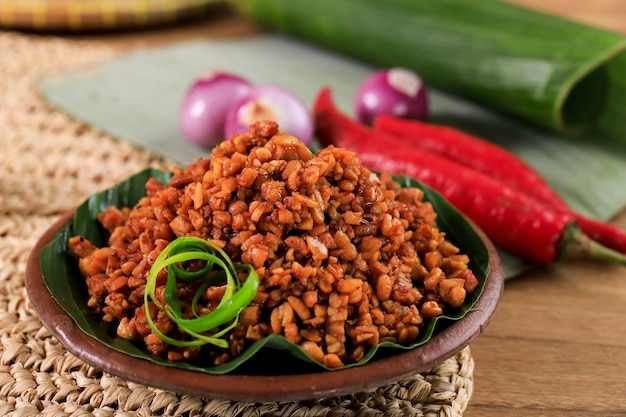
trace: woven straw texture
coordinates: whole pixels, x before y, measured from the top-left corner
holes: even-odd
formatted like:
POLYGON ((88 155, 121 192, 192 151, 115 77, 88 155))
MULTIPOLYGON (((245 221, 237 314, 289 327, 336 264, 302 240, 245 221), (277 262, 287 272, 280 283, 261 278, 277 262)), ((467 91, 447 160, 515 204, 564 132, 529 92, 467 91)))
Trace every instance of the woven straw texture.
POLYGON ((42 75, 100 62, 113 56, 116 52, 104 44, 0 32, 0 123, 0 415, 7 416, 231 416, 275 415, 280 416, 461 416, 472 395, 474 362, 468 347, 435 368, 388 386, 347 396, 294 403, 242 403, 186 396, 129 382, 89 366, 71 354, 46 330, 30 307, 24 287, 24 273, 28 255, 39 236, 63 213, 75 206, 92 193, 112 185, 148 166, 169 169, 171 164, 147 152, 111 138, 90 127, 83 125, 45 103, 37 94, 34 84, 42 75))
POLYGON ((135 29, 167 24, 190 18, 195 18, 208 15, 216 4, 221 4, 222 0, 1 0, 0 5, 0 26, 9 29, 24 29, 40 31, 84 31, 122 29, 135 29))

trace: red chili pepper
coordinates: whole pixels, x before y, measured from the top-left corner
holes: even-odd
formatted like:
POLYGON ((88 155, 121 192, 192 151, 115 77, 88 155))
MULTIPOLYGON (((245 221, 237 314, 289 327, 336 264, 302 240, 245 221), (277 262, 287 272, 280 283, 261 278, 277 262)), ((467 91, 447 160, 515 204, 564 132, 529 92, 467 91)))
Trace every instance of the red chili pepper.
POLYGON ((594 242, 587 246, 579 244, 582 239, 588 244, 587 238, 577 229, 574 216, 570 213, 554 210, 541 202, 483 173, 426 150, 407 145, 405 141, 394 136, 375 131, 351 119, 339 111, 333 103, 330 89, 324 88, 318 96, 313 108, 317 136, 325 146, 334 145, 352 150, 371 169, 396 174, 408 175, 437 190, 457 208, 480 226, 497 246, 534 263, 550 263, 561 257, 574 257, 573 249, 592 249, 585 256, 626 264, 626 258, 594 242))
POLYGON ((415 120, 402 119, 387 115, 381 115, 374 120, 373 129, 401 138, 404 142, 436 153, 461 163, 520 188, 541 201, 549 204, 558 209, 569 211, 568 206, 540 175, 525 162, 504 148, 480 138, 447 126, 425 123, 415 120))
POLYGON ((497 179, 541 201, 555 209, 573 214, 582 230, 593 239, 619 252, 626 253, 626 230, 576 213, 551 187, 544 178, 524 161, 504 148, 480 138, 450 127, 420 122, 420 121, 403 119, 387 115, 382 115, 375 119, 373 125, 374 130, 395 136, 414 146, 431 151, 473 168, 497 179))

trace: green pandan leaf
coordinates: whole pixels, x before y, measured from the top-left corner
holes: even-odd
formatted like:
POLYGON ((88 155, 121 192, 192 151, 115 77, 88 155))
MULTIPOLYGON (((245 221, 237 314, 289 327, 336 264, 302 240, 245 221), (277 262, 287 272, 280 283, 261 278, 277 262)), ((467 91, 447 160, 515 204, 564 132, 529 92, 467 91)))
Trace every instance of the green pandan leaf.
MULTIPOLYGON (((88 295, 84 279, 78 270, 77 259, 72 255, 67 243, 70 236, 80 234, 98 245, 105 245, 104 231, 97 221, 97 214, 111 205, 119 207, 133 207, 145 194, 145 183, 151 176, 166 184, 171 174, 154 169, 146 169, 113 187, 93 195, 78 208, 71 223, 60 231, 41 253, 40 262, 44 282, 55 300, 85 333, 112 349, 162 365, 212 374, 272 372, 267 364, 280 355, 280 363, 293 363, 280 369, 293 369, 296 374, 325 367, 303 353, 301 348, 279 335, 269 336, 251 345, 238 357, 227 363, 216 366, 200 362, 174 362, 152 355, 140 344, 116 336, 116 325, 103 322, 87 305, 88 295)), ((430 202, 438 214, 438 227, 446 233, 448 238, 471 258, 470 266, 481 284, 467 299, 464 305, 447 315, 430 320, 416 341, 408 346, 384 342, 369 350, 365 358, 357 364, 351 364, 346 367, 359 366, 377 358, 416 347, 428 342, 433 336, 450 324, 461 319, 470 311, 482 292, 489 272, 489 254, 487 248, 470 223, 437 192, 408 177, 399 176, 394 179, 403 187, 416 187, 424 190, 425 200, 430 202)))

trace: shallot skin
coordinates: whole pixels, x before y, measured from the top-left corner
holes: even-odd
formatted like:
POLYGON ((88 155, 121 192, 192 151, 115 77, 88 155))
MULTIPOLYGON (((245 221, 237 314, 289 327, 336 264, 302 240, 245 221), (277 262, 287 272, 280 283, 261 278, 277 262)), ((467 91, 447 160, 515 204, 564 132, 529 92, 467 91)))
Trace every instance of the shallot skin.
POLYGON ((182 101, 179 113, 179 123, 181 131, 186 140, 201 147, 212 147, 226 138, 224 130, 226 115, 231 107, 252 88, 252 84, 247 80, 239 76, 225 72, 210 72, 199 77, 193 82, 182 101))
POLYGON ((375 117, 382 115, 389 115, 408 119, 427 120, 429 107, 426 87, 420 77, 412 71, 399 67, 395 67, 374 72, 366 78, 359 86, 355 94, 353 103, 355 120, 367 125, 370 125, 375 117))
POLYGON ((226 116, 225 135, 227 139, 237 134, 241 134, 247 131, 252 123, 263 120, 270 120, 278 123, 282 131, 297 138, 309 146, 313 140, 314 128, 311 111, 295 94, 282 87, 271 85, 261 85, 253 88, 233 106, 229 110, 226 116))

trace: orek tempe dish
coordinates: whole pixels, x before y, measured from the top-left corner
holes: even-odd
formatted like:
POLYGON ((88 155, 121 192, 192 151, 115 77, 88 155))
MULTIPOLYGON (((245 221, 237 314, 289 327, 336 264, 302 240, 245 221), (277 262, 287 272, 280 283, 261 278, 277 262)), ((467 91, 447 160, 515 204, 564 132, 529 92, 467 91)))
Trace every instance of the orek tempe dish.
POLYGON ((247 133, 215 146, 209 158, 199 159, 183 169, 176 169, 167 184, 152 178, 145 183, 146 195, 133 207, 110 206, 97 216, 107 235, 107 245, 98 247, 79 234, 68 239, 88 288, 88 306, 102 321, 116 324, 117 336, 141 343, 151 354, 172 361, 202 361, 216 366, 234 360, 253 344, 271 335, 280 335, 301 348, 313 360, 331 370, 362 361, 373 347, 386 342, 406 346, 416 343, 430 320, 459 310, 480 284, 470 266, 470 257, 453 244, 437 226, 437 214, 419 187, 402 187, 388 175, 375 173, 363 166, 351 151, 330 146, 313 154, 299 139, 280 132, 277 123, 257 122, 247 133), (179 238, 201 238, 224 255, 219 260, 236 266, 247 265, 258 277, 258 287, 247 304, 241 306, 232 319, 211 329, 188 331, 172 317, 190 321, 209 316, 221 308, 225 296, 231 296, 251 278, 249 270, 236 269, 230 286, 219 268, 208 268, 206 259, 186 259, 155 271, 155 261, 167 246, 179 238), (153 298, 146 298, 146 285, 151 272, 155 278, 152 290, 153 298), (173 267, 182 272, 172 280, 173 267))

